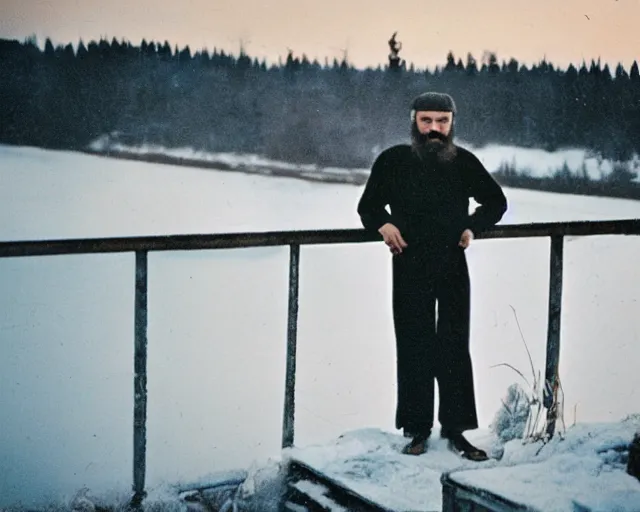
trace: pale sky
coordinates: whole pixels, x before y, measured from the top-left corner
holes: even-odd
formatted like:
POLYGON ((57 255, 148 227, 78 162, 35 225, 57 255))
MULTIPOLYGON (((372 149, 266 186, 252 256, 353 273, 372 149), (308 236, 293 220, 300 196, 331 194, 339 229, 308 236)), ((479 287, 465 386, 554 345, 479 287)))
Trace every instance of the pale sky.
POLYGON ((479 60, 485 50, 496 52, 500 61, 513 57, 528 65, 545 58, 562 67, 599 58, 613 67, 620 61, 628 69, 634 59, 640 61, 640 0, 314 0, 103 0, 1 0, 0 5, 0 37, 20 39, 35 34, 41 45, 48 36, 56 43, 77 43, 81 37, 85 42, 102 37, 124 39, 138 45, 143 38, 182 46, 189 44, 192 51, 217 48, 237 54, 242 43, 251 57, 265 58, 271 63, 286 57, 289 47, 300 57, 305 52, 310 59, 341 58, 345 50, 350 62, 361 67, 387 63, 388 48, 387 41, 395 30, 403 46, 400 56, 421 68, 443 64, 449 49, 464 60, 469 51, 479 60))

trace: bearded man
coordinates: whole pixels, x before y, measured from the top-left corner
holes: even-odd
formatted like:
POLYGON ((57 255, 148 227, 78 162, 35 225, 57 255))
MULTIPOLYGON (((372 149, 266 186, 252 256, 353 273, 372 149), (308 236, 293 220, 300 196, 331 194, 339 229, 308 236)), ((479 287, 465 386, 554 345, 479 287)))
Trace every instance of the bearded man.
POLYGON ((411 106, 411 144, 399 144, 385 150, 376 158, 356 210, 365 229, 379 232, 392 253, 392 303, 397 355, 397 405, 395 423, 411 441, 403 448, 403 453, 417 455, 426 452, 434 421, 434 379, 438 380, 440 433, 454 451, 471 460, 487 460, 486 453, 472 445, 462 433, 478 427, 472 366, 469 348, 470 322, 470 281, 465 251, 475 235, 499 222, 508 208, 504 192, 475 155, 454 143, 455 104, 452 97, 445 93, 428 92, 416 97, 411 106), (479 205, 470 215, 469 198, 474 199, 479 205))

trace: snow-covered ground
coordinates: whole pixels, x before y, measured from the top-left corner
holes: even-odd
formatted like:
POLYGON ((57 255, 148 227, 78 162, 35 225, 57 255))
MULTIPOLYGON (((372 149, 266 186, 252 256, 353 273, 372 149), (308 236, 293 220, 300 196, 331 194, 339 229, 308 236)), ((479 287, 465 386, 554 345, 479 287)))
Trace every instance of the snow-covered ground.
MULTIPOLYGON (((475 148, 469 146, 478 156, 487 168, 492 171, 497 170, 503 163, 512 165, 518 172, 526 172, 533 177, 540 177, 549 176, 560 170, 565 164, 571 172, 582 175, 583 166, 589 178, 593 180, 600 180, 611 172, 614 162, 598 158, 590 152, 579 148, 550 151, 534 148, 523 148, 515 146, 505 146, 492 144, 481 148, 475 148)), ((628 162, 632 169, 640 172, 640 158, 635 154, 628 162)))
MULTIPOLYGON (((359 179, 366 178, 369 169, 344 169, 329 167, 323 167, 311 164, 301 165, 283 162, 252 154, 224 153, 212 153, 196 150, 190 147, 176 148, 167 148, 160 145, 148 144, 134 146, 112 141, 106 135, 97 139, 88 146, 91 150, 99 152, 110 151, 143 155, 161 155, 173 158, 220 164, 232 169, 244 169, 251 172, 268 174, 272 172, 282 171, 299 174, 300 176, 320 180, 324 176, 329 177, 350 176, 359 179)), ((551 176, 565 165, 573 173, 582 175, 583 169, 591 180, 600 180, 612 171, 613 161, 598 158, 589 151, 579 148, 550 151, 534 148, 526 148, 491 144, 479 148, 460 140, 459 143, 473 151, 491 173, 497 170, 504 164, 512 165, 518 172, 525 172, 532 177, 551 176)), ((636 154, 629 162, 631 168, 640 174, 640 156, 636 154)), ((638 175, 635 180, 640 180, 638 175)))
POLYGON ((194 149, 190 147, 178 148, 167 148, 159 145, 149 144, 133 146, 115 142, 110 142, 108 135, 99 138, 88 146, 88 150, 100 154, 108 152, 112 155, 136 155, 144 157, 160 157, 167 160, 171 163, 207 164, 217 166, 221 169, 242 171, 246 173, 268 176, 295 177, 312 181, 350 183, 361 183, 365 181, 368 174, 368 169, 350 168, 325 167, 312 164, 297 164, 275 160, 254 154, 232 153, 211 153, 194 149))
MULTIPOLYGON (((3 414, 0 436, 0 507, 21 501, 27 506, 68 500, 83 486, 110 499, 130 494, 132 461, 134 257, 131 253, 2 259, 0 263, 0 398, 3 414)), ((168 483, 200 481, 219 471, 250 467, 280 456, 287 316, 288 250, 284 247, 151 254, 149 260, 149 331, 148 488, 159 494, 168 483)), ((302 229, 360 228, 355 207, 362 187, 108 159, 74 153, 0 146, 0 241, 16 240, 302 229)), ((296 446, 333 442, 342 433, 364 428, 380 429, 394 435, 395 355, 390 304, 390 256, 382 244, 337 245, 304 247, 301 252, 296 425, 296 446)), ((640 358, 640 328, 636 320, 640 274, 635 257, 640 248, 638 237, 600 236, 566 240, 562 328, 561 375, 565 396, 567 423, 615 422, 638 411, 640 380, 634 364, 640 358)), ((481 427, 489 426, 509 385, 520 378, 506 367, 490 368, 505 361, 528 373, 529 364, 511 307, 515 309, 537 369, 544 369, 549 242, 545 239, 479 240, 467 252, 473 281, 472 346, 481 427)), ((640 218, 640 202, 507 189, 510 208, 502 223, 640 218)))
POLYGON ((580 424, 570 427, 564 437, 556 436, 548 444, 534 443, 523 445, 518 439, 506 444, 504 455, 494 469, 475 472, 465 471, 454 474, 453 479, 459 483, 488 490, 518 503, 524 503, 538 511, 574 511, 577 504, 592 512, 640 512, 640 481, 625 473, 626 463, 623 455, 635 433, 640 430, 640 415, 635 415, 617 423, 602 423, 580 424))
POLYGON ((640 414, 615 423, 578 424, 569 428, 563 436, 557 435, 548 443, 513 440, 502 446, 489 432, 477 431, 468 437, 497 459, 480 463, 464 460, 451 452, 437 430, 432 435, 427 453, 417 457, 401 455, 400 450, 407 440, 396 434, 374 429, 353 430, 333 442, 285 451, 285 456, 301 462, 327 475, 333 480, 389 510, 435 512, 441 510, 442 500, 441 475, 450 472, 453 480, 460 484, 485 490, 541 512, 571 512, 576 503, 591 507, 593 512, 638 512, 640 508, 640 482, 626 473, 623 452, 636 431, 640 430, 640 414))

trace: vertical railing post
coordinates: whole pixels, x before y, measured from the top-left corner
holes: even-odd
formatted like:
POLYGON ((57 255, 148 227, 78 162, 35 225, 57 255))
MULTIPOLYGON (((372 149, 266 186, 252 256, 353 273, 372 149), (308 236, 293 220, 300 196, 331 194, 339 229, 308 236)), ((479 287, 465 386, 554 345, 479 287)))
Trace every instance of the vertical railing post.
POLYGON ((300 248, 299 244, 290 244, 289 281, 288 322, 287 337, 286 370, 282 438, 282 448, 287 448, 293 446, 294 440, 295 396, 296 362, 297 334, 298 305, 299 283, 299 270, 300 248))
POLYGON ((550 258, 549 304, 548 313, 548 322, 544 398, 544 405, 547 410, 547 426, 546 431, 549 437, 553 437, 558 413, 558 401, 560 340, 561 320, 562 287, 563 271, 563 235, 551 235, 550 258))
POLYGON ((135 285, 134 352, 134 410, 133 433, 133 486, 134 496, 133 500, 138 507, 145 495, 146 449, 147 390, 147 336, 148 314, 147 300, 148 282, 148 251, 136 251, 135 285))

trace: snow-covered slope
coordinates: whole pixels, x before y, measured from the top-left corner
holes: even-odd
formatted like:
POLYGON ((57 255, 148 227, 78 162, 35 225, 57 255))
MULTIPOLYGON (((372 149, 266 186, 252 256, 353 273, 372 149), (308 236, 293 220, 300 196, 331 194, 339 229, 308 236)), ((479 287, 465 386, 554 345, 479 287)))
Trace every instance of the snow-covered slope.
MULTIPOLYGON (((107 135, 97 139, 89 145, 89 150, 101 153, 107 152, 127 154, 164 156, 176 159, 220 165, 230 169, 242 169, 255 173, 267 174, 280 172, 319 180, 336 178, 361 180, 366 178, 369 169, 342 169, 311 164, 301 165, 278 161, 253 154, 223 153, 211 153, 187 147, 177 148, 169 148, 159 145, 146 144, 133 146, 111 141, 107 135)), ((610 173, 614 162, 597 157, 587 150, 577 148, 552 151, 540 149, 490 144, 482 147, 476 147, 463 141, 458 141, 461 145, 473 151, 491 173, 496 171, 505 163, 520 172, 525 172, 532 177, 540 177, 551 176, 566 165, 571 172, 581 175, 584 171, 591 180, 599 180, 610 173)), ((640 171, 640 155, 635 155, 628 163, 633 170, 640 171)))

